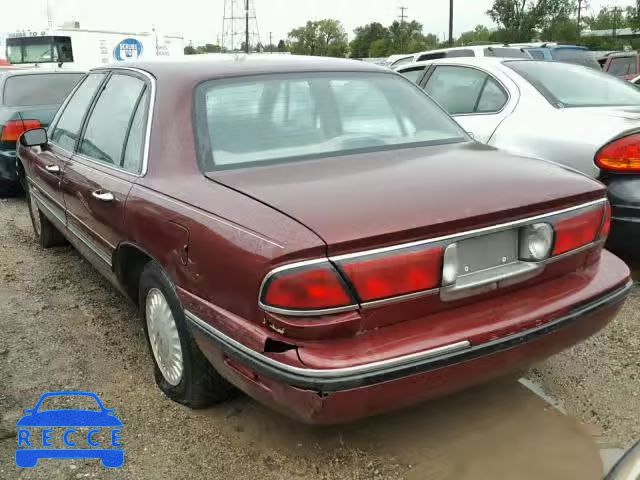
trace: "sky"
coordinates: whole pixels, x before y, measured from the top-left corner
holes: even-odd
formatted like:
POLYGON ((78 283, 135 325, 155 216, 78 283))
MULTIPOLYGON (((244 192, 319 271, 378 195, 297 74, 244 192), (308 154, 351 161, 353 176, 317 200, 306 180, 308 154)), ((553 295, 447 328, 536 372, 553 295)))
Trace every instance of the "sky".
MULTIPOLYGON (((182 35, 187 43, 192 42, 196 45, 205 43, 216 43, 222 29, 225 0, 52 0, 48 0, 55 26, 69 20, 79 21, 81 28, 127 31, 150 31, 153 26, 161 33, 182 35)), ((408 20, 416 20, 424 24, 424 33, 436 33, 442 40, 448 29, 448 0, 251 0, 255 8, 260 39, 264 44, 268 43, 270 31, 274 42, 285 37, 290 30, 304 24, 308 20, 331 18, 340 20, 351 37, 354 27, 373 22, 390 23, 401 14, 400 6, 408 7, 405 13, 408 20)), ((12 8, 9 14, 0 15, 0 32, 6 33, 26 29, 42 30, 47 24, 47 0, 20 0, 20 9, 12 8)), ((474 28, 478 24, 492 25, 485 12, 492 5, 493 0, 455 0, 454 30, 456 35, 474 28)), ((633 0, 588 0, 590 11, 598 11, 601 6, 625 6, 633 4, 633 0)), ((228 4, 234 2, 242 9, 243 0, 226 0, 228 4)))

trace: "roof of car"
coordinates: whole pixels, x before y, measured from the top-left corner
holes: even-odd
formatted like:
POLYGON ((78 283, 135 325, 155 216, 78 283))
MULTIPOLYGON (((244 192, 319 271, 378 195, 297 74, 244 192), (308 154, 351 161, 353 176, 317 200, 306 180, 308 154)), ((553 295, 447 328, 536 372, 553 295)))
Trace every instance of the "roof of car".
POLYGON ((18 68, 14 69, 9 68, 0 70, 0 75, 7 76, 27 75, 64 74, 85 74, 86 71, 75 70, 57 69, 28 68, 18 68))
POLYGON ((403 69, 434 64, 457 64, 483 66, 503 64, 506 61, 536 61, 527 58, 520 59, 497 57, 454 57, 452 58, 446 58, 427 60, 416 62, 409 64, 404 64, 395 68, 396 71, 403 69))
POLYGON ((134 68, 146 71, 157 78, 179 78, 195 80, 203 80, 219 78, 264 74, 315 72, 389 72, 386 68, 367 62, 335 58, 287 55, 228 55, 211 57, 207 56, 192 55, 173 59, 167 59, 144 62, 124 62, 99 68, 134 68))

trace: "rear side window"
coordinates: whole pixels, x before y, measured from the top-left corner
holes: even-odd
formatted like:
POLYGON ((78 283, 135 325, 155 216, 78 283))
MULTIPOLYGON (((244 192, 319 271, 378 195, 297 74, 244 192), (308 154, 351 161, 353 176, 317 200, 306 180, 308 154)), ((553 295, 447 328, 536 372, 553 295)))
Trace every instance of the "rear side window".
POLYGON ((3 96, 4 104, 10 106, 58 105, 62 103, 67 96, 79 81, 83 78, 83 74, 59 74, 17 75, 6 78, 3 96))
POLYGON ((612 57, 608 70, 608 73, 615 76, 622 76, 632 74, 636 69, 635 61, 635 57, 612 57))
POLYGON ((101 84, 105 76, 105 73, 93 73, 88 75, 72 96, 65 107, 50 136, 51 142, 69 151, 73 151, 77 142, 85 115, 93 99, 98 88, 101 84))
POLYGON ((398 73, 400 73, 404 76, 410 80, 415 83, 417 83, 417 81, 422 74, 424 72, 425 68, 424 66, 420 67, 417 67, 408 69, 401 72, 398 73))
POLYGON ((451 115, 498 112, 506 103, 508 98, 506 93, 498 83, 485 73, 473 68, 454 66, 438 66, 429 78, 425 87, 426 92, 442 105, 451 115))
POLYGON ((520 49, 516 48, 489 47, 484 49, 484 56, 489 57, 512 58, 530 58, 525 52, 520 49))
POLYGON ((134 118, 135 112, 145 88, 145 82, 133 76, 114 74, 109 80, 97 101, 90 116, 80 145, 79 152, 101 162, 121 168, 124 160, 123 153, 130 126, 134 118))
POLYGON ((542 50, 534 49, 529 49, 528 52, 533 59, 540 60, 544 60, 545 58, 544 52, 542 50))
MULTIPOLYGON (((586 66, 597 70, 601 70, 601 66, 591 52, 587 50, 579 48, 555 48, 551 50, 551 55, 553 60, 561 62, 586 66)), ((630 65, 630 74, 636 73, 637 69, 635 63, 635 56, 632 60, 634 65, 630 65)))

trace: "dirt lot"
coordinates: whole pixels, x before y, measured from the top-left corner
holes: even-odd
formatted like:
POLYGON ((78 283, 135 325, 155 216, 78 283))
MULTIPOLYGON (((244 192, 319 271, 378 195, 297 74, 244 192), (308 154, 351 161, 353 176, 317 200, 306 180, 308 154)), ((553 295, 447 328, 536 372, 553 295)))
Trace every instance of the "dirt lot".
POLYGON ((560 415, 513 380, 506 380, 395 414, 346 426, 317 429, 302 426, 272 413, 244 396, 206 411, 193 412, 166 399, 153 383, 151 364, 136 311, 70 247, 42 251, 34 244, 24 200, 0 201, 0 478, 156 478, 371 479, 401 478, 410 479, 595 479, 601 476, 597 448, 590 435, 597 434, 610 446, 623 446, 640 436, 636 419, 640 417, 638 334, 640 297, 637 292, 618 319, 598 337, 536 368, 534 378, 559 399, 573 416, 592 425, 587 427, 570 416, 560 415), (25 408, 32 408, 42 393, 57 390, 83 390, 96 392, 108 408, 113 408, 123 423, 124 468, 106 471, 96 460, 70 461, 41 460, 36 469, 20 471, 12 462, 17 439, 15 425, 25 408))

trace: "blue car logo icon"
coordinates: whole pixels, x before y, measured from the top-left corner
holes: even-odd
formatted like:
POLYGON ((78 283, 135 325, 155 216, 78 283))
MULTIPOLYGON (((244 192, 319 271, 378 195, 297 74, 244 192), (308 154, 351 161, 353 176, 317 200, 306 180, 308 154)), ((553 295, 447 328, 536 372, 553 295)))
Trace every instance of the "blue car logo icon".
POLYGON ((120 438, 122 423, 114 414, 114 410, 106 409, 95 393, 75 391, 62 391, 43 394, 33 409, 25 409, 25 415, 17 422, 18 434, 18 447, 15 453, 15 464, 21 468, 34 468, 40 458, 55 459, 83 459, 100 458, 104 467, 113 468, 122 467, 124 460, 124 453, 119 442, 120 438), (50 397, 92 397, 100 410, 68 409, 60 409, 39 411, 44 400, 50 397), (53 428, 63 427, 62 440, 66 448, 54 448, 52 442, 53 428), (101 429, 109 429, 109 449, 96 440, 96 436, 101 433, 101 429), (86 438, 87 448, 75 448, 79 443, 83 443, 86 438), (76 428, 85 428, 90 428, 86 434, 78 432, 76 428), (41 435, 37 435, 33 428, 41 429, 41 435))

